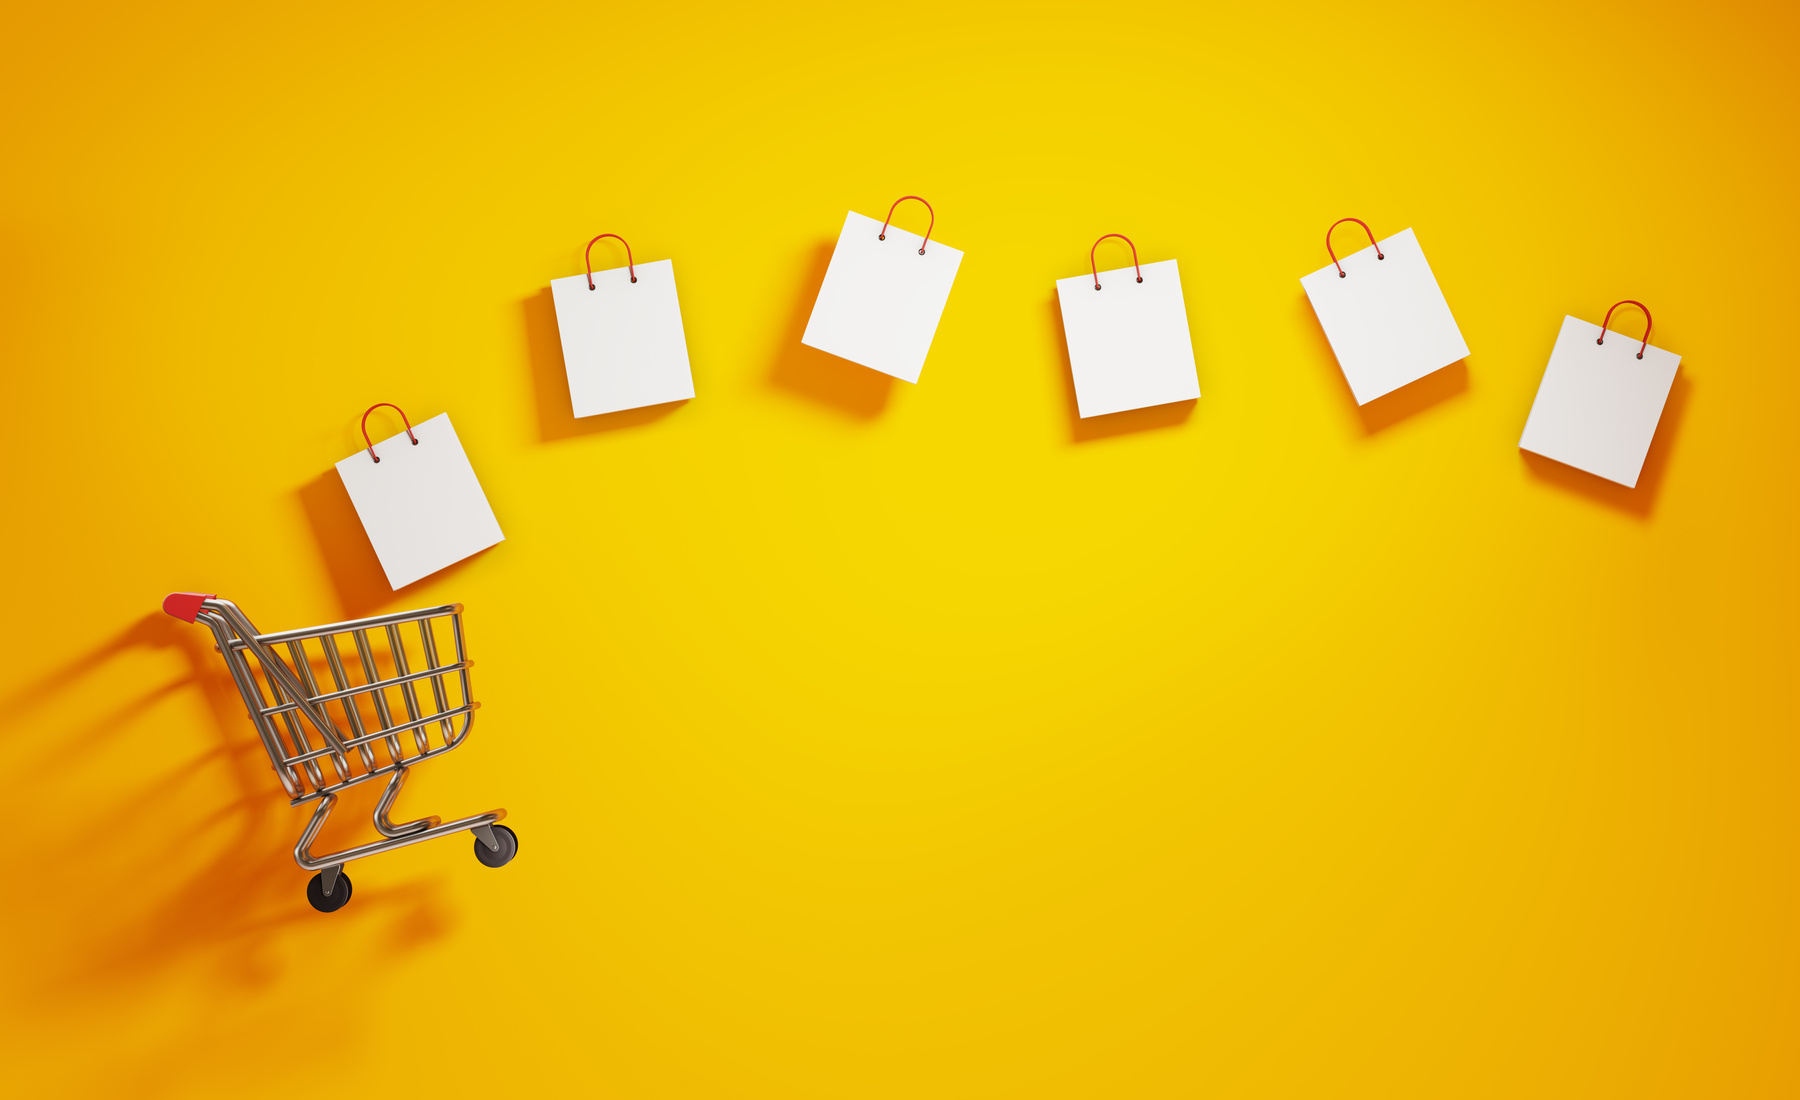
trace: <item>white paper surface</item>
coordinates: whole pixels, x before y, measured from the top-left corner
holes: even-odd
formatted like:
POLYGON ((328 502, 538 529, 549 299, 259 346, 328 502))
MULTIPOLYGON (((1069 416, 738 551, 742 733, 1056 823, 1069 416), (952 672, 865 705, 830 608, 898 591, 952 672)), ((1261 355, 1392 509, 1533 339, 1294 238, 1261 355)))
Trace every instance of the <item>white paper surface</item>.
POLYGON ((691 398, 695 396, 671 259, 636 265, 637 282, 632 284, 628 266, 593 273, 594 290, 589 290, 587 273, 551 281, 551 286, 574 414, 577 418, 691 398))
POLYGON ((1678 368, 1680 356, 1650 345, 1636 358, 1643 339, 1610 330, 1600 345, 1601 327, 1566 315, 1520 440, 1519 447, 1629 487, 1635 487, 1678 368))
POLYGON ((1343 278, 1333 264, 1300 279, 1359 406, 1468 356, 1469 351, 1411 228, 1380 241, 1381 260, 1374 245, 1342 258, 1343 278))
POLYGON ((1134 267, 1099 272, 1100 291, 1095 291, 1093 273, 1058 280, 1056 284, 1080 417, 1084 418, 1200 397, 1196 367, 1176 259, 1142 265, 1142 284, 1134 267))
POLYGON ((447 414, 441 414, 412 428, 419 444, 413 445, 405 431, 374 444, 379 464, 363 449, 335 465, 392 588, 396 590, 505 539, 447 414))
POLYGON ((850 211, 847 216, 801 342, 815 348, 912 383, 917 382, 964 253, 933 238, 920 256, 921 237, 890 225, 881 241, 881 222, 850 211))

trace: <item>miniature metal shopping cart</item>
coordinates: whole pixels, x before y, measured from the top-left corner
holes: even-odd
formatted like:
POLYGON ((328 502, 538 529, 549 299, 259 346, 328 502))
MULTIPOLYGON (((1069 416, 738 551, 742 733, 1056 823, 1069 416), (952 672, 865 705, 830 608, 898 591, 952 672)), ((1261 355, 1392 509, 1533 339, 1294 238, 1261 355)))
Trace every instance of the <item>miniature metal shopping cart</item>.
POLYGON ((506 865, 518 851, 517 835, 499 823, 507 814, 503 808, 445 823, 435 816, 397 824, 387 817, 409 769, 421 761, 448 753, 466 740, 478 705, 472 698, 461 620, 462 605, 455 604, 271 634, 259 634, 236 605, 208 594, 176 593, 164 599, 164 612, 188 622, 203 622, 211 631, 292 806, 319 802, 293 851, 300 868, 318 872, 307 885, 307 899, 318 911, 333 912, 351 900, 351 881, 342 869, 346 862, 466 830, 475 834, 475 857, 488 868, 506 865), (333 853, 314 856, 308 851, 343 790, 382 776, 389 776, 372 818, 381 839, 333 853), (450 661, 440 661, 440 642, 449 641, 450 661), (329 675, 330 688, 320 689, 322 676, 329 675), (396 696, 403 710, 392 709, 396 696))

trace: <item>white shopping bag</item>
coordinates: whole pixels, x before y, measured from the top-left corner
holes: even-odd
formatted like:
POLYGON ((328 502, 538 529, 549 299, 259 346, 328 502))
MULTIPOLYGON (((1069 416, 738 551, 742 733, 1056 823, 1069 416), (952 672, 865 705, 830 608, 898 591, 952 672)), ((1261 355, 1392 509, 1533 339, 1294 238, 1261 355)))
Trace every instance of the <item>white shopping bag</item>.
POLYGON ((1139 266, 1133 243, 1134 267, 1098 272, 1090 249, 1090 275, 1065 278, 1056 283, 1079 413, 1084 418, 1201 397, 1177 263, 1174 259, 1139 266))
POLYGON ((1353 220, 1367 231, 1372 245, 1339 261, 1331 250, 1329 229, 1326 247, 1334 262, 1300 280, 1359 406, 1468 356, 1469 351, 1411 228, 1376 243, 1366 224, 1349 217, 1332 226, 1353 220))
MULTIPOLYGON (((336 467, 392 588, 396 590, 505 539, 447 414, 440 414, 338 462, 336 467)), ((368 439, 365 412, 364 437, 368 439)))
POLYGON ((1629 487, 1635 487, 1678 369, 1680 356, 1648 344, 1650 320, 1647 308, 1645 336, 1640 341, 1606 329, 1613 312, 1610 308, 1601 327, 1566 315, 1519 442, 1519 447, 1629 487))
POLYGON ((601 234, 588 243, 590 258, 587 274, 550 281, 574 415, 582 417, 694 398, 695 394, 671 260, 656 261, 637 268, 627 246, 628 267, 594 272, 591 267, 592 244, 608 236, 624 242, 617 234, 601 234))
POLYGON ((801 342, 806 345, 912 383, 917 382, 963 256, 961 251, 930 239, 935 213, 923 238, 891 226, 892 208, 884 224, 851 211, 847 216, 801 342))

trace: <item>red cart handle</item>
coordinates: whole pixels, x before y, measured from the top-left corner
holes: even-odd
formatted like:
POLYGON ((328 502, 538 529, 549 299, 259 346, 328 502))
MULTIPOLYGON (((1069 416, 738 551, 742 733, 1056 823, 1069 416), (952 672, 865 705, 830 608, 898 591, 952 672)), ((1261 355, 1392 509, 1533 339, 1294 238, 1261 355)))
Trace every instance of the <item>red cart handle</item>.
POLYGON ((1643 304, 1633 300, 1623 300, 1614 304, 1608 311, 1601 327, 1601 335, 1596 341, 1597 346, 1603 344, 1606 330, 1613 312, 1621 305, 1634 305, 1644 312, 1646 319, 1646 329, 1641 346, 1636 358, 1643 359, 1652 323, 1650 312, 1643 304))
POLYGON ((1143 279, 1134 243, 1122 234, 1116 233, 1109 233, 1098 239, 1090 249, 1090 268, 1094 278, 1094 288, 1097 292, 1102 289, 1098 279, 1095 252, 1099 243, 1111 237, 1116 237, 1124 241, 1131 247, 1134 265, 1137 273, 1137 283, 1143 283, 1143 279))
POLYGON ((162 608, 165 613, 189 623, 194 623, 205 601, 213 599, 216 594, 206 594, 187 592, 170 593, 163 601, 162 608))
POLYGON ((1331 246, 1331 233, 1337 226, 1347 222, 1354 222, 1364 228, 1369 237, 1371 244, 1375 246, 1379 260, 1386 259, 1369 227, 1359 219, 1350 217, 1340 219, 1328 229, 1325 241, 1328 252, 1337 268, 1340 278, 1347 277, 1331 246))
POLYGON ((930 218, 927 231, 918 250, 918 254, 923 255, 931 233, 935 226, 935 212, 928 201, 918 196, 908 195, 896 200, 890 207, 890 211, 878 236, 878 240, 885 240, 885 231, 891 223, 892 215, 900 202, 912 199, 926 205, 930 218))

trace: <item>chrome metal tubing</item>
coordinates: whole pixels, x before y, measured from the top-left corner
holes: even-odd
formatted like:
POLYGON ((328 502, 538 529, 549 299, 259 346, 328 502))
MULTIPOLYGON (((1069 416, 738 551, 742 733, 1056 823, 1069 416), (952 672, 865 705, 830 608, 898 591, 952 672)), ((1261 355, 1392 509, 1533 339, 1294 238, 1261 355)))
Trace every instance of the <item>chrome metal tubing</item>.
MULTIPOLYGON (((353 732, 353 737, 347 744, 355 744, 366 769, 376 767, 376 762, 373 751, 366 741, 366 731, 353 697, 346 696, 340 701, 346 720, 353 732)), ((350 684, 337 644, 337 635, 325 635, 320 639, 337 692, 341 695, 350 684)))
POLYGON ((402 681, 399 687, 409 718, 415 744, 421 754, 428 749, 428 736, 419 720, 423 717, 413 685, 402 639, 397 625, 389 624, 384 628, 389 639, 390 653, 402 681))
MULTIPOLYGON (((279 644, 294 640, 309 640, 328 634, 338 634, 415 621, 422 619, 460 614, 464 607, 460 603, 395 613, 264 635, 254 635, 253 628, 250 632, 262 645, 279 644)), ((215 601, 222 604, 230 601, 215 601)))
MULTIPOLYGON (((373 653, 369 643, 366 630, 358 629, 352 632, 366 680, 372 682, 379 680, 373 653)), ((379 721, 383 729, 391 729, 393 723, 384 690, 376 690, 371 696, 376 709, 379 721)), ((385 740, 392 760, 399 760, 403 754, 398 737, 390 734, 385 740)))
MULTIPOLYGON (((365 748, 371 743, 395 733, 408 731, 417 727, 467 714, 479 708, 479 704, 466 704, 446 712, 424 716, 416 722, 410 722, 367 733, 362 737, 349 739, 344 742, 346 747, 365 748)), ((294 764, 316 759, 332 752, 329 748, 320 748, 303 754, 287 757, 287 763, 294 764)))
POLYGON ((445 823, 402 836, 386 838, 325 855, 313 856, 308 849, 336 803, 336 795, 326 795, 310 819, 294 849, 295 862, 304 870, 316 871, 436 838, 495 824, 505 818, 506 810, 500 809, 445 823))
POLYGON ((415 754, 406 758, 403 762, 380 766, 365 774, 357 775, 346 781, 322 787, 290 799, 290 805, 299 805, 325 797, 333 796, 343 790, 394 772, 399 769, 412 767, 421 761, 443 755, 459 746, 467 736, 467 725, 460 738, 423 753, 415 754))
POLYGON ((407 773, 405 767, 394 771, 390 780, 381 797, 373 814, 373 825, 380 834, 387 837, 400 837, 439 825, 442 819, 434 815, 396 825, 389 820, 388 813, 404 782, 407 773))
MULTIPOLYGON (((294 669, 308 700, 316 704, 323 702, 319 698, 320 693, 311 666, 311 661, 305 650, 303 642, 295 641, 286 643, 294 669)), ((339 744, 336 750, 329 754, 334 768, 340 781, 348 778, 350 774, 349 765, 343 754, 343 746, 339 744)))
POLYGON ((294 850, 295 862, 306 871, 323 871, 331 881, 343 863, 459 832, 472 831, 492 850, 499 850, 492 826, 506 816, 503 809, 442 823, 435 815, 397 823, 389 817, 411 767, 457 748, 469 737, 478 703, 473 697, 459 603, 260 636, 245 614, 229 600, 203 600, 195 620, 204 624, 211 633, 291 806, 318 802, 294 850), (343 790, 384 776, 387 782, 371 818, 380 839, 333 853, 314 855, 309 851, 343 790), (400 627, 417 622, 417 650, 427 667, 413 672, 400 627), (344 659, 337 637, 348 633, 357 651, 354 670, 344 659), (441 656, 436 622, 447 618, 452 652, 441 656), (406 718, 398 722, 387 692, 399 691, 406 718), (432 712, 426 714, 418 684, 429 680, 432 712), (329 690, 322 690, 317 665, 328 670, 329 690), (327 778, 319 763, 329 758, 334 776, 327 778), (449 678, 454 677, 460 696, 453 700, 449 678), (317 641, 319 654, 308 652, 307 643, 317 641), (385 746, 386 760, 377 755, 376 746, 385 746), (438 744, 432 745, 431 728, 437 729, 438 744), (381 674, 388 663, 393 675, 381 674))
POLYGON ((267 678, 296 702, 298 710, 332 747, 341 753, 343 748, 328 714, 324 709, 313 704, 298 676, 257 635, 254 627, 233 602, 214 598, 204 601, 201 608, 222 615, 248 649, 255 655, 267 678))
MULTIPOLYGON (((422 647, 428 665, 437 666, 439 661, 435 641, 435 637, 431 627, 432 620, 420 620, 418 624, 422 647)), ((441 715, 450 709, 448 700, 441 677, 433 676, 431 683, 436 710, 441 715)), ((447 720, 439 723, 441 737, 447 740, 450 735, 451 725, 447 720)), ((464 660, 459 662, 465 669, 472 666, 472 662, 464 660)))
MULTIPOLYGON (((423 679, 441 677, 449 673, 472 667, 473 662, 465 661, 459 663, 435 667, 376 682, 371 684, 359 685, 328 693, 317 694, 310 697, 310 702, 316 704, 340 701, 381 689, 395 687, 423 679)), ((270 716, 296 710, 301 705, 293 701, 264 709, 263 713, 270 716)), ((441 682, 433 686, 442 695, 441 682)), ((311 678, 309 673, 307 679, 310 685, 311 678)))

